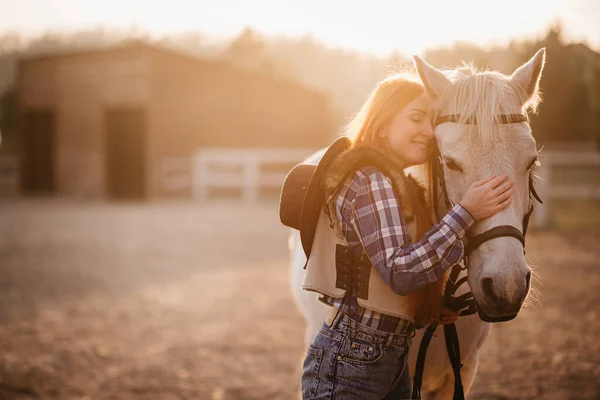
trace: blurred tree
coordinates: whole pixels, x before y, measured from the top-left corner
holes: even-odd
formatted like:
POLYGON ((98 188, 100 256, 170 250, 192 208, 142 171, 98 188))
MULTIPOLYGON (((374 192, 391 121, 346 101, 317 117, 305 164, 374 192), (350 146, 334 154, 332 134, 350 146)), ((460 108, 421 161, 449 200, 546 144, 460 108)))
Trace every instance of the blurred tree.
POLYGON ((23 38, 19 33, 15 32, 8 32, 0 36, 0 54, 9 54, 14 53, 20 50, 23 44, 23 38))
POLYGON ((476 45, 468 42, 460 41, 454 43, 451 47, 440 47, 427 50, 424 54, 424 59, 429 63, 439 68, 454 68, 465 63, 471 63, 480 69, 485 69, 489 67, 488 55, 485 51, 476 45))
POLYGON ((545 47, 547 60, 540 83, 543 99, 538 115, 532 115, 531 122, 532 128, 538 142, 583 141, 591 139, 587 122, 587 118, 590 113, 588 97, 589 90, 595 90, 584 82, 581 72, 585 63, 589 62, 580 56, 572 45, 567 45, 564 41, 560 23, 555 23, 544 37, 523 47, 520 56, 521 62, 526 62, 540 47, 545 47))
MULTIPOLYGON (((540 47, 547 47, 547 60, 541 83, 543 99, 539 114, 532 116, 532 126, 538 142, 596 140, 600 143, 600 55, 583 44, 568 44, 562 36, 562 25, 557 21, 541 39, 533 41, 513 41, 507 45, 497 45, 485 50, 469 42, 458 42, 449 47, 428 49, 422 57, 438 68, 454 68, 467 61, 482 69, 493 69, 509 74, 517 67, 528 60, 540 47)), ((378 58, 347 50, 328 47, 311 35, 297 38, 265 37, 249 26, 229 43, 211 41, 211 36, 193 32, 164 38, 162 42, 181 51, 189 52, 202 57, 224 56, 237 66, 288 79, 292 79, 330 95, 334 109, 341 124, 356 111, 376 82, 391 71, 412 64, 412 60, 396 50, 386 57, 378 58)), ((99 28, 68 34, 53 31, 26 42, 18 33, 7 33, 0 37, 0 52, 10 59, 5 64, 14 63, 14 59, 24 53, 57 52, 72 48, 95 47, 116 43, 128 37, 147 40, 148 36, 137 27, 122 32, 99 28)), ((0 59, 0 91, 14 83, 12 68, 4 67, 0 59)), ((14 91, 2 95, 2 109, 14 99, 14 91)), ((0 128, 4 130, 13 123, 8 119, 0 128)))
POLYGON ((68 42, 68 38, 58 33, 54 33, 48 32, 30 41, 26 49, 27 53, 43 53, 54 52, 65 49, 68 42))
POLYGON ((232 63, 238 67, 251 70, 260 71, 261 73, 276 77, 290 79, 294 79, 294 72, 280 59, 276 59, 268 54, 268 45, 266 40, 257 32, 250 27, 246 27, 229 45, 225 52, 227 57, 232 63))
MULTIPOLYGON (((373 65, 372 69, 377 72, 376 80, 382 76, 386 76, 394 73, 400 71, 413 70, 412 59, 408 57, 397 49, 395 49, 390 52, 388 56, 381 61, 381 66, 373 65)), ((374 61, 373 64, 377 64, 374 61)))
POLYGON ((238 66, 246 68, 255 69, 259 68, 263 64, 265 53, 265 44, 262 37, 254 30, 250 27, 246 27, 230 44, 227 49, 226 54, 232 62, 238 66))
POLYGON ((194 55, 201 56, 205 55, 207 52, 204 35, 199 32, 190 31, 162 38, 157 42, 175 50, 194 55))
POLYGON ((402 52, 397 49, 393 49, 390 53, 387 58, 387 63, 395 67, 400 68, 406 63, 410 62, 410 59, 403 54, 402 52))

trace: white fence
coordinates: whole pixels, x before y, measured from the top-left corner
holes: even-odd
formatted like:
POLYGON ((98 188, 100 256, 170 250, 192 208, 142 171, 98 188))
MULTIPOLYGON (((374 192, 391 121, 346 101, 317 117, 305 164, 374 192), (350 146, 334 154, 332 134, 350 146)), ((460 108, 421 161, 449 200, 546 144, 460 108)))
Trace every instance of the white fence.
MULTIPOLYGON (((192 158, 170 158, 162 161, 160 176, 163 188, 170 190, 191 189, 193 198, 200 201, 207 200, 212 189, 234 188, 241 189, 243 201, 252 202, 258 200, 260 188, 279 188, 283 182, 287 171, 265 171, 263 167, 273 164, 287 164, 289 169, 313 153, 315 149, 247 149, 214 148, 198 150, 192 158)), ((549 225, 549 200, 554 199, 600 199, 600 182, 572 183, 566 184, 553 182, 552 171, 562 167, 575 167, 600 168, 600 153, 589 151, 543 151, 541 155, 540 179, 536 184, 536 189, 545 204, 536 204, 532 222, 534 226, 542 228, 549 225)))
POLYGON ((162 161, 160 175, 163 188, 167 190, 177 190, 190 188, 194 199, 200 201, 206 201, 212 189, 240 189, 243 201, 250 203, 255 202, 259 197, 260 189, 277 189, 281 187, 288 171, 296 164, 302 161, 317 150, 313 149, 294 149, 284 148, 262 149, 211 148, 198 150, 191 159, 183 158, 169 158, 162 161), (280 166, 279 170, 272 166, 280 166))
POLYGON ((534 213, 532 217, 534 225, 539 228, 547 227, 549 223, 549 200, 554 199, 600 199, 600 180, 593 183, 581 183, 577 182, 569 183, 561 183, 553 182, 553 178, 552 174, 557 168, 564 167, 585 167, 600 168, 600 153, 596 152, 576 151, 569 152, 561 151, 543 151, 540 156, 541 164, 538 173, 541 179, 536 184, 536 190, 545 204, 536 204, 534 213))
POLYGON ((160 187, 165 191, 169 192, 187 189, 191 187, 192 178, 191 177, 193 172, 192 167, 192 159, 185 157, 167 157, 159 161, 157 175, 160 187))

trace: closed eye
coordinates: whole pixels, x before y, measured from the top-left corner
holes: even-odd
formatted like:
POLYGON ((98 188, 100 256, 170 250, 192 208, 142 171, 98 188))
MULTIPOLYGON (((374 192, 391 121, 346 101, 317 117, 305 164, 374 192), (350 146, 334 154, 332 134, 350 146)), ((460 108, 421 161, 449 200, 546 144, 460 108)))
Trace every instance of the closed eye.
POLYGON ((463 173, 463 170, 459 163, 451 158, 447 157, 445 157, 445 164, 448 169, 459 172, 463 173))
POLYGON ((527 171, 531 170, 534 166, 538 166, 540 165, 539 160, 536 156, 529 164, 527 168, 527 171))
POLYGON ((426 119, 427 115, 426 111, 418 109, 414 109, 416 110, 411 110, 409 117, 411 120, 418 123, 423 121, 426 119))

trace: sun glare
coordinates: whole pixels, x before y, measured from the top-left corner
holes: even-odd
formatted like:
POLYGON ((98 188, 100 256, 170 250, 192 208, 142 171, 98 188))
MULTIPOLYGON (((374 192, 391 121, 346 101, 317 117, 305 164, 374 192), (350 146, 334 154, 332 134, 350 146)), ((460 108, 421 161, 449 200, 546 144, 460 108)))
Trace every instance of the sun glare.
POLYGON ((146 21, 139 21, 143 25, 148 25, 153 31, 166 33, 197 28, 221 36, 232 36, 248 25, 266 35, 300 36, 308 33, 329 45, 384 55, 396 50, 409 54, 421 54, 426 48, 447 45, 457 41, 468 41, 483 46, 507 41, 516 37, 530 37, 541 34, 556 18, 556 11, 557 1, 542 2, 538 0, 523 3, 519 0, 503 0, 502 5, 490 10, 491 5, 483 5, 478 1, 469 0, 454 2, 439 0, 406 2, 374 0, 368 3, 351 3, 334 0, 329 1, 305 0, 299 3, 263 0, 251 2, 231 0, 223 0, 208 7, 205 3, 185 3, 189 11, 184 13, 177 6, 166 10, 157 6, 146 5, 146 21))
MULTIPOLYGON (((194 2, 187 0, 171 0, 168 6, 161 2, 147 2, 143 0, 106 0, 100 3, 80 0, 24 0, 13 4, 8 12, 0 16, 0 25, 17 31, 40 34, 49 29, 88 29, 101 26, 122 29, 134 26, 153 35, 165 35, 190 31, 198 31, 221 38, 233 37, 248 25, 267 36, 299 36, 310 34, 330 46, 386 55, 395 49, 407 54, 421 54, 426 48, 450 45, 456 41, 468 41, 480 46, 503 43, 516 38, 529 38, 540 35, 559 17, 564 18, 573 26, 584 17, 575 12, 571 2, 560 0, 503 0, 500 4, 469 0, 451 2, 438 0, 403 2, 388 0, 374 0, 354 3, 340 0, 305 0, 296 2, 275 0, 221 0, 217 2, 194 2), (31 14, 30 9, 39 9, 38 13, 31 14)), ((591 31, 588 36, 595 37, 591 31)))

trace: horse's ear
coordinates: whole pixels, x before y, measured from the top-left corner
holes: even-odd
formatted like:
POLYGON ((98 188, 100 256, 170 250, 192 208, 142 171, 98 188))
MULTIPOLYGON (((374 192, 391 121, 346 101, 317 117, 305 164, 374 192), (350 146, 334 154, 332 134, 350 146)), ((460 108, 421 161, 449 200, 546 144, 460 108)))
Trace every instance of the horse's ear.
POLYGON ((432 98, 436 98, 443 93, 447 86, 451 84, 451 81, 440 71, 423 60, 419 56, 413 56, 415 66, 422 82, 424 85, 428 93, 432 98))
POLYGON ((539 83, 545 62, 545 48, 541 48, 530 60, 514 71, 510 78, 510 80, 523 90, 525 97, 524 102, 525 102, 538 93, 539 87, 539 83))

